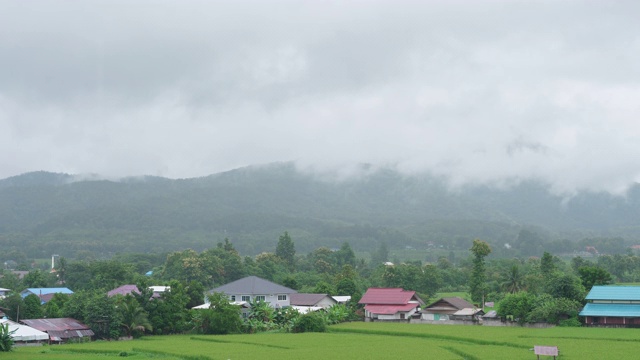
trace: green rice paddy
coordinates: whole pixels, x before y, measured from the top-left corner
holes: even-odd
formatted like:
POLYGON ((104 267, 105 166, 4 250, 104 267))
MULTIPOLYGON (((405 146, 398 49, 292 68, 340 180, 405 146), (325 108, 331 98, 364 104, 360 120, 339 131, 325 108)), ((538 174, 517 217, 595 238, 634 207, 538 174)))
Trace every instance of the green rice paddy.
POLYGON ((532 349, 534 345, 559 346, 561 359, 615 359, 632 358, 637 355, 640 348, 640 329, 562 328, 537 329, 514 327, 466 326, 388 323, 350 323, 332 326, 329 333, 305 333, 301 334, 267 333, 248 335, 204 336, 200 335, 150 336, 131 341, 100 341, 89 343, 16 348, 13 353, 0 353, 0 359, 71 359, 114 359, 118 358, 202 360, 217 359, 248 359, 253 358, 286 360, 294 359, 391 359, 407 357, 433 359, 535 359, 532 349))

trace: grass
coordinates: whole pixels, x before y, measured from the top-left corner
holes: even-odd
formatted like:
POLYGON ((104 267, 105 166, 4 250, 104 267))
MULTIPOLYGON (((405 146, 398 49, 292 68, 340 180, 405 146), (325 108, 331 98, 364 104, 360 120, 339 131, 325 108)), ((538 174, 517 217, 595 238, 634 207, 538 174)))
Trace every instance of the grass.
POLYGON ((514 327, 460 326, 393 323, 364 323, 356 322, 331 326, 329 333, 310 333, 296 334, 264 333, 251 335, 199 336, 182 335, 176 336, 151 336, 138 340, 128 341, 98 342, 52 346, 17 348, 8 358, 19 360, 80 359, 121 359, 124 353, 128 359, 198 360, 255 358, 284 360, 297 359, 383 359, 407 357, 441 359, 518 359, 535 358, 531 350, 534 345, 559 346, 561 359, 592 359, 631 358, 640 346, 640 329, 561 328, 537 329, 514 327))

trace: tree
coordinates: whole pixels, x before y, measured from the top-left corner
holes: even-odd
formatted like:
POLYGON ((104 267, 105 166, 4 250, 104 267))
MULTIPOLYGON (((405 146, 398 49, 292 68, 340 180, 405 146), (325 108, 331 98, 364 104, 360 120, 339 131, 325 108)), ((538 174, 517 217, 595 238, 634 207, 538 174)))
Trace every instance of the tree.
POLYGON ((344 242, 339 250, 335 252, 336 261, 338 266, 342 266, 346 265, 355 266, 356 259, 355 254, 350 246, 348 242, 344 242))
POLYGON ((385 242, 381 242, 379 248, 373 253, 372 254, 371 263, 371 267, 374 268, 387 262, 389 257, 389 251, 385 242))
POLYGON ((482 302, 484 294, 486 290, 485 285, 486 280, 485 259, 491 252, 490 246, 485 242, 476 238, 470 250, 474 256, 473 261, 473 268, 469 287, 472 300, 477 303, 482 302))
POLYGON ((118 306, 118 310, 120 314, 120 325, 124 331, 124 335, 131 337, 137 334, 142 333, 146 330, 150 331, 154 330, 148 318, 148 314, 132 296, 127 295, 119 299, 118 306))
POLYGON ((37 269, 31 271, 24 276, 23 280, 23 284, 28 288, 39 288, 48 286, 49 280, 47 274, 41 270, 37 269))
POLYGON ((294 243, 286 230, 283 235, 280 236, 276 249, 276 255, 285 262, 290 271, 295 271, 295 248, 294 243))
POLYGON ((520 292, 513 294, 507 294, 498 304, 497 314, 502 317, 507 317, 512 316, 514 320, 516 320, 521 323, 526 322, 529 314, 533 309, 535 305, 535 296, 525 292, 520 292))
POLYGON ((518 265, 514 264, 504 276, 504 280, 502 284, 503 289, 508 292, 513 294, 523 290, 524 278, 523 274, 520 271, 518 265))
POLYGON ((549 253, 545 251, 542 256, 540 264, 540 268, 542 275, 545 280, 548 280, 551 275, 556 269, 553 259, 553 256, 549 253))
POLYGON ((208 296, 210 304, 209 309, 200 309, 194 310, 196 313, 196 321, 199 325, 199 331, 205 334, 226 334, 239 333, 242 328, 242 321, 240 317, 240 307, 229 303, 228 297, 222 293, 215 293, 208 296))
POLYGON ((604 285, 608 284, 612 282, 612 277, 610 273, 606 270, 598 266, 583 266, 578 269, 578 274, 586 291, 590 291, 594 285, 604 285))
POLYGON ((40 298, 37 295, 31 294, 24 298, 23 306, 21 307, 20 314, 20 319, 38 319, 43 317, 44 315, 41 304, 40 298))
POLYGON ((546 292, 555 298, 565 298, 579 302, 583 301, 586 291, 580 279, 574 275, 570 274, 555 273, 546 284, 546 292))

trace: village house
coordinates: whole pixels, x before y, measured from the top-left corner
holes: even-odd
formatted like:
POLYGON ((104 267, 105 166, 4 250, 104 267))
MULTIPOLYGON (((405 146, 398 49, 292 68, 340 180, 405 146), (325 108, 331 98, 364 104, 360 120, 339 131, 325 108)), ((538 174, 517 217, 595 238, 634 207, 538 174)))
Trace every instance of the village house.
POLYGON ((395 321, 404 320, 408 321, 412 315, 416 314, 425 303, 414 291, 406 291, 401 288, 369 288, 358 303, 365 305, 365 321, 395 321))
POLYGON ((44 304, 51 300, 52 297, 57 293, 65 294, 66 295, 70 295, 74 292, 64 286, 59 288, 30 288, 26 289, 21 292, 21 297, 24 298, 31 294, 38 296, 41 300, 41 304, 44 304))
POLYGON ((271 307, 275 308, 290 307, 291 294, 297 293, 297 291, 261 278, 254 276, 249 276, 213 289, 208 292, 209 294, 218 293, 223 293, 227 295, 231 302, 244 302, 249 303, 257 301, 263 301, 268 303, 271 307))
POLYGON ((640 326, 640 286, 593 286, 586 298, 587 303, 579 314, 584 320, 585 325, 590 326, 623 327, 636 327, 640 326))
POLYGON ((422 311, 421 319, 433 321, 446 321, 450 320, 471 321, 476 321, 484 312, 467 301, 459 297, 446 297, 438 300, 425 307, 422 311))
POLYGON ((0 319, 0 325, 8 325, 8 329, 12 334, 12 338, 16 346, 20 346, 35 345, 44 343, 48 343, 49 339, 49 335, 46 333, 26 325, 17 323, 7 319, 0 319))
POLYGON ((305 313, 319 310, 328 308, 337 304, 338 303, 334 298, 327 294, 296 293, 292 293, 294 294, 290 294, 290 305, 301 313, 305 313))
POLYGON ((46 318, 44 319, 36 319, 20 320, 21 323, 48 334, 50 343, 53 342, 61 343, 69 341, 71 339, 76 339, 89 337, 90 338, 95 335, 91 329, 86 325, 72 318, 46 318))

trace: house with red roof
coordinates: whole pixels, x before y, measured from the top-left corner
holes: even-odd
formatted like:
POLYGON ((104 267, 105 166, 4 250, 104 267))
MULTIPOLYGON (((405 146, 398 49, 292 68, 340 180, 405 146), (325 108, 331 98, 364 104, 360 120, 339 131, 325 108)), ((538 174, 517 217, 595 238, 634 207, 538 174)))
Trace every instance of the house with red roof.
POLYGON ((401 288, 369 288, 358 303, 365 305, 365 321, 378 321, 409 320, 411 316, 418 312, 421 306, 425 305, 424 301, 417 295, 415 291, 406 291, 401 288))

